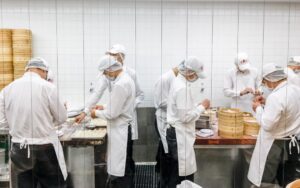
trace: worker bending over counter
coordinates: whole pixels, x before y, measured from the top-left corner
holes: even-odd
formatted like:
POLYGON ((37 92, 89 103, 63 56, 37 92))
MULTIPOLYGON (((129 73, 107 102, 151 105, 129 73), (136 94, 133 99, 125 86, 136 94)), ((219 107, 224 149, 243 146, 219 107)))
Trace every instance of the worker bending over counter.
POLYGON ((256 119, 260 122, 261 127, 251 160, 248 175, 249 180, 257 187, 271 187, 278 183, 285 187, 286 184, 300 177, 299 171, 300 167, 299 141, 295 135, 299 135, 300 131, 300 88, 292 84, 287 84, 287 75, 282 67, 277 66, 274 64, 268 64, 263 67, 263 85, 271 92, 266 100, 261 96, 257 96, 253 103, 253 109, 256 113, 256 119))

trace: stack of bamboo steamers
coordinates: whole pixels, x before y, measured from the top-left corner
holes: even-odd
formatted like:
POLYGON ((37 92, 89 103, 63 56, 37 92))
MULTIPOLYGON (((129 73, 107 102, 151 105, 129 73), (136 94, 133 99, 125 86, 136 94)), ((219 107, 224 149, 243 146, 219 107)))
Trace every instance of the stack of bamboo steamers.
POLYGON ((223 108, 218 111, 218 117, 219 135, 224 138, 239 138, 243 136, 243 135, 247 135, 254 136, 258 134, 260 127, 260 126, 255 118, 249 113, 242 112, 238 109, 228 108, 223 108))
POLYGON ((13 81, 13 60, 12 41, 12 31, 8 29, 1 29, 0 32, 0 90, 2 89, 11 82, 13 81))
POLYGON ((32 55, 32 35, 30 30, 24 29, 0 29, 0 90, 2 89, 14 80, 20 77, 24 74, 25 70, 24 70, 27 63, 30 59, 32 55))

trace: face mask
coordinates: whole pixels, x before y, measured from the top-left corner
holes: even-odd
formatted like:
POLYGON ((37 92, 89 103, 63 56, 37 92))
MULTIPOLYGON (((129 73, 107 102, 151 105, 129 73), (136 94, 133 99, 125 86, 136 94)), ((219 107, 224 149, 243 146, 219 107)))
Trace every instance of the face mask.
POLYGON ((108 80, 110 81, 114 81, 116 78, 117 77, 113 77, 106 75, 105 75, 108 80))
POLYGON ((266 98, 271 94, 274 89, 270 88, 266 86, 263 86, 263 88, 262 86, 263 94, 265 97, 266 98))

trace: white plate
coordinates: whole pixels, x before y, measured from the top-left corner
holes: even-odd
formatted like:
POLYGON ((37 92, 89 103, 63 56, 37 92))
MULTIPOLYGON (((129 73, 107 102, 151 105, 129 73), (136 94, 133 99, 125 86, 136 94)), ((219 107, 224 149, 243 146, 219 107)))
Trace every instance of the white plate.
POLYGON ((214 133, 213 130, 209 129, 201 129, 200 132, 206 134, 213 134, 214 133))

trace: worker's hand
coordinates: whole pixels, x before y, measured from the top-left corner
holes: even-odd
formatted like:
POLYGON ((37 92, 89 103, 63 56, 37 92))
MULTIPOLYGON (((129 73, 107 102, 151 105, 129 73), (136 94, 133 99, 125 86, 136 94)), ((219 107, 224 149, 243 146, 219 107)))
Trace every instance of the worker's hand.
POLYGON ((206 99, 202 101, 201 105, 206 109, 208 109, 210 106, 210 100, 208 99, 206 99))
POLYGON ((256 96, 254 100, 254 102, 258 102, 262 105, 265 105, 265 98, 261 95, 257 96, 256 96))
POLYGON ((240 96, 241 96, 251 93, 253 94, 254 92, 252 88, 245 88, 244 90, 240 92, 240 96))
POLYGON ((84 119, 86 115, 85 112, 83 112, 75 118, 75 122, 77 123, 81 123, 84 119))
POLYGON ((96 105, 94 109, 99 110, 104 110, 104 109, 103 105, 96 105))
POLYGON ((255 90, 254 94, 255 96, 259 96, 262 95, 261 91, 259 90, 255 90))
POLYGON ((261 103, 257 101, 253 101, 252 106, 253 111, 256 112, 257 107, 261 106, 262 104, 261 103))
POLYGON ((92 109, 91 112, 91 116, 93 119, 96 118, 96 109, 92 109))

